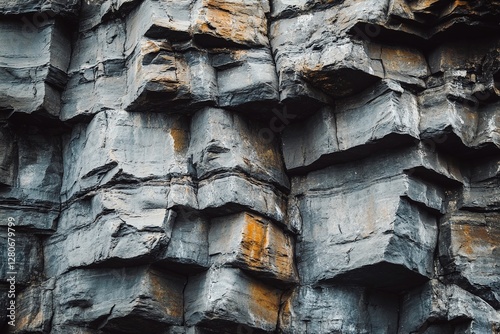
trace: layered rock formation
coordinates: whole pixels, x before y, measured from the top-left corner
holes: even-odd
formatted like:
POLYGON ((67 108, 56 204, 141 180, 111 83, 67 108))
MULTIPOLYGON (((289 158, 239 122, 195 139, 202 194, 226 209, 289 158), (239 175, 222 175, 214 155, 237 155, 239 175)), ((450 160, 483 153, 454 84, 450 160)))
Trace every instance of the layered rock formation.
POLYGON ((500 334, 500 1, 331 0, 0 0, 0 249, 0 325, 4 333, 96 334, 101 333, 207 334, 212 333, 398 333, 500 334), (8 263, 8 224, 15 221, 15 323, 8 323, 12 269, 8 263))

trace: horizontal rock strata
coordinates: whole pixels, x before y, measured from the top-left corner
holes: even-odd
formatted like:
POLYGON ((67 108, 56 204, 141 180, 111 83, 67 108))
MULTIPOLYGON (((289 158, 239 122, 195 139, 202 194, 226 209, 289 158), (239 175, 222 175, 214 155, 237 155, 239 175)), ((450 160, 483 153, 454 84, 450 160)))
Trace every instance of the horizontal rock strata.
POLYGON ((328 334, 420 334, 500 333, 500 1, 328 0, 0 0, 0 332, 20 334, 245 334, 328 334))

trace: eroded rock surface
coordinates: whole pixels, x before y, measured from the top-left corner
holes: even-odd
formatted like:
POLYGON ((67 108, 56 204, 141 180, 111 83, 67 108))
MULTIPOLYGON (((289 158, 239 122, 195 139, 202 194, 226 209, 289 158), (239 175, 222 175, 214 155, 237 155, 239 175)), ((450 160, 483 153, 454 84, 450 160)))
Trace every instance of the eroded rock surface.
POLYGON ((276 333, 297 334, 410 334, 500 334, 500 1, 330 0, 0 0, 0 332, 22 334, 220 334, 276 333), (15 264, 10 258, 15 240, 15 264), (9 307, 15 301, 15 320, 9 307))

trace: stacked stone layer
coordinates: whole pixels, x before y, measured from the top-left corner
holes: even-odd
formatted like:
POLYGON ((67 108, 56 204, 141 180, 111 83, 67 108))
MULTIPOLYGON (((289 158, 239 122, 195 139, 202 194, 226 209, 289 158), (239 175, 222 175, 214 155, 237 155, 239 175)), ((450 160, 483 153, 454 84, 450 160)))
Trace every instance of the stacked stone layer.
POLYGON ((0 280, 0 315, 2 332, 68 334, 140 333, 169 334, 250 333, 396 333, 500 333, 500 1, 328 0, 71 0, 0 0, 0 280), (9 326, 6 310, 8 302, 7 227, 10 217, 16 221, 16 326, 9 326))

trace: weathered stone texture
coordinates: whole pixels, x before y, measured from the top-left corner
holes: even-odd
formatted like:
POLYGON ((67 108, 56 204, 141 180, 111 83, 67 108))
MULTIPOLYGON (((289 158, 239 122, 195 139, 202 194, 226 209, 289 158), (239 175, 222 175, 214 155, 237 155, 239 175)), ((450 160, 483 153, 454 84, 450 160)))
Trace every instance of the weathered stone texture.
POLYGON ((473 334, 500 334, 500 2, 496 0, 457 1, 373 0, 0 0, 0 332, 22 334, 250 334, 360 334, 473 334), (15 326, 8 325, 9 304, 16 301, 15 326), (12 238, 16 242, 14 270, 8 261, 12 238))

